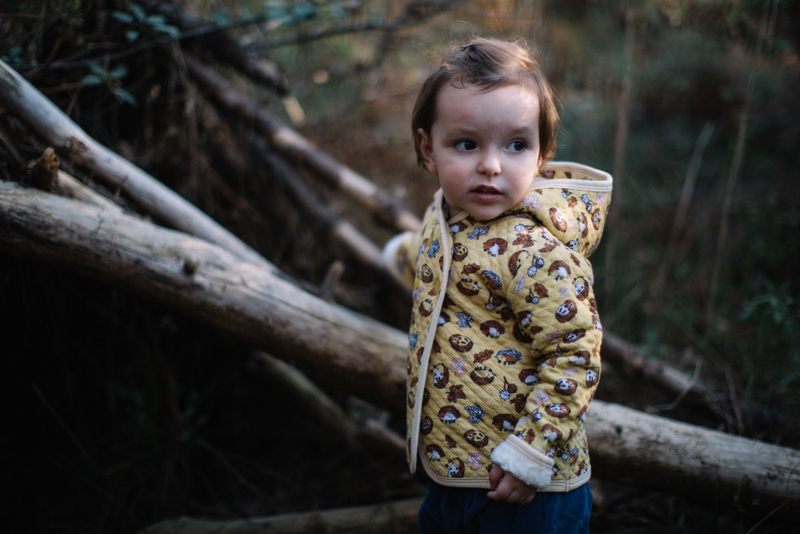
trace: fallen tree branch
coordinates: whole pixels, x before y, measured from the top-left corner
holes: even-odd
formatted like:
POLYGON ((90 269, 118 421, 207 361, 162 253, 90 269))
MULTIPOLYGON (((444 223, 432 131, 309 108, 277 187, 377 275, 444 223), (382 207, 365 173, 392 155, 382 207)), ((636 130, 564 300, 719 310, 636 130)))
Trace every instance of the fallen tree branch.
POLYGON ((99 193, 94 189, 86 185, 63 171, 59 170, 57 182, 54 187, 53 192, 62 196, 78 200, 90 205, 120 213, 124 211, 122 207, 99 193))
POLYGON ((678 369, 664 361, 646 357, 635 347, 611 333, 605 332, 601 354, 604 360, 618 364, 625 373, 640 376, 647 382, 658 386, 694 406, 700 406, 722 418, 740 431, 745 431, 737 422, 737 418, 730 415, 732 402, 737 402, 735 408, 760 421, 763 426, 772 429, 770 440, 787 440, 794 443, 800 440, 800 421, 791 418, 764 407, 742 401, 735 401, 723 390, 707 380, 696 380, 687 376, 678 369))
POLYGON ((254 151, 275 177, 283 183, 293 201, 301 206, 312 217, 320 221, 327 232, 345 245, 357 259, 383 275, 386 280, 395 280, 400 288, 406 289, 403 283, 395 273, 388 269, 383 259, 379 248, 354 226, 340 216, 322 202, 316 193, 299 177, 289 175, 291 171, 278 154, 274 154, 262 139, 252 136, 250 142, 254 151))
POLYGON ((735 505, 745 509, 770 509, 785 505, 788 512, 798 513, 800 505, 800 451, 728 434, 648 414, 619 405, 594 401, 587 430, 590 443, 593 468, 600 478, 641 488, 663 491, 676 491, 683 495, 727 505, 735 505))
POLYGON ((256 101, 244 96, 198 60, 186 55, 185 61, 191 75, 213 94, 214 98, 229 110, 233 111, 254 122, 259 131, 269 139, 270 146, 288 158, 306 166, 311 169, 319 176, 326 179, 371 211, 379 221, 397 230, 415 230, 419 228, 420 222, 418 217, 409 211, 398 201, 383 191, 370 181, 337 161, 294 130, 283 124, 256 101))
POLYGON ((374 456, 379 450, 388 453, 398 459, 401 463, 405 461, 405 446, 404 439, 373 419, 359 417, 345 410, 313 382, 287 363, 264 352, 257 352, 255 359, 255 371, 263 373, 273 380, 277 377, 282 378, 278 387, 286 387, 291 391, 292 405, 317 418, 321 435, 330 436, 339 436, 350 446, 363 448, 370 451, 374 456))
POLYGON ((246 262, 217 246, 181 233, 168 230, 130 216, 110 213, 75 201, 20 187, 13 183, 0 183, 0 250, 71 267, 84 275, 102 280, 169 306, 202 323, 210 324, 282 359, 291 361, 317 382, 348 392, 394 413, 402 413, 405 376, 404 358, 395 358, 404 351, 406 335, 383 324, 308 294, 268 269, 246 262))
POLYGON ((230 521, 209 521, 187 518, 166 521, 143 529, 137 534, 261 534, 267 532, 271 534, 304 534, 310 532, 328 532, 340 534, 385 534, 395 532, 411 532, 416 528, 417 516, 423 498, 412 498, 406 500, 390 503, 314 512, 287 514, 230 521))
MULTIPOLYGON (((124 215, 116 214, 11 183, 0 183, 0 251, 59 264, 171 307, 194 319, 240 338, 298 366, 318 382, 355 395, 398 415, 404 410, 406 334, 305 293, 266 270, 242 261, 215 245, 124 215)), ((667 491, 685 492, 689 486, 703 498, 746 507, 787 505, 793 512, 800 503, 800 451, 676 422, 595 400, 587 426, 597 477, 667 491)))
MULTIPOLYGON (((278 383, 289 391, 297 404, 308 403, 307 412, 319 414, 321 428, 325 429, 326 435, 337 435, 351 445, 371 446, 400 458, 404 455, 404 443, 402 438, 374 420, 359 418, 341 408, 335 401, 302 373, 290 365, 263 352, 257 355, 256 371, 267 376, 268 380, 278 383)), ((121 207, 63 171, 58 170, 58 179, 54 185, 54 192, 65 197, 79 200, 85 203, 121 215, 125 213, 121 207)))
POLYGON ((273 271, 279 271, 258 253, 185 199, 145 172, 91 138, 63 112, 4 62, 0 60, 0 103, 23 120, 43 137, 61 155, 75 164, 89 168, 112 186, 123 191, 146 211, 164 222, 169 226, 218 244, 247 261, 273 271))

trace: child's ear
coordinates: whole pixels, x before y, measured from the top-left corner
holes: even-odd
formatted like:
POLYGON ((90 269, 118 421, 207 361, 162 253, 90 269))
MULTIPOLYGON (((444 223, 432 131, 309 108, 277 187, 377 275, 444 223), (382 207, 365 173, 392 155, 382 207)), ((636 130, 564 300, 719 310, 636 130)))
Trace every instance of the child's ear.
POLYGON ((419 148, 423 164, 430 173, 436 174, 436 165, 433 156, 433 152, 429 135, 421 128, 419 128, 416 133, 416 143, 419 148))

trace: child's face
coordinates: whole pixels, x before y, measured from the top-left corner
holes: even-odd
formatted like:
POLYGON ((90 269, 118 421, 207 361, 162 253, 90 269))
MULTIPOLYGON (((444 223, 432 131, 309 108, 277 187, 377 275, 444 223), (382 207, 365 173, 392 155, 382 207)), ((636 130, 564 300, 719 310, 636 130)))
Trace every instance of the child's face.
POLYGON ((452 215, 464 210, 474 217, 485 220, 494 218, 518 204, 529 190, 541 162, 539 148, 539 104, 537 96, 531 91, 521 86, 513 85, 482 91, 470 84, 460 89, 447 84, 437 97, 437 117, 428 136, 421 128, 417 133, 423 163, 430 172, 437 175, 452 215))

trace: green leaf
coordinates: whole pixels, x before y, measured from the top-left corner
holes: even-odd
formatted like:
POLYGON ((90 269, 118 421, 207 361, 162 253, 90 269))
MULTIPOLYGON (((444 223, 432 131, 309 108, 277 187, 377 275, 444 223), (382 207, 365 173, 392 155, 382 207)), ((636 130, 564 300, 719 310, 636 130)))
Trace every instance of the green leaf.
POLYGON ((228 10, 220 9, 208 15, 208 19, 215 25, 226 25, 229 21, 229 15, 227 11, 228 10))
POLYGON ((123 23, 129 24, 134 22, 134 17, 128 13, 117 11, 113 11, 111 15, 113 19, 114 19, 123 23))
POLYGON ((143 8, 139 4, 131 4, 130 10, 137 20, 141 21, 145 21, 147 16, 143 8))
POLYGON ((95 75, 86 75, 81 81, 82 86, 97 86, 102 84, 104 80, 100 77, 95 75))
POLYGON ((108 78, 114 80, 120 79, 127 75, 127 66, 123 64, 116 67, 111 71, 107 75, 108 78))
POLYGON ((157 15, 152 15, 148 16, 145 22, 153 27, 166 24, 167 20, 163 15, 155 14, 157 15))
POLYGON ((316 6, 312 4, 308 3, 301 3, 296 5, 295 5, 292 11, 292 17, 297 20, 309 20, 315 18, 317 13, 316 6))
POLYGON ((140 35, 138 31, 134 31, 132 30, 126 32, 125 35, 128 42, 133 42, 137 40, 139 36, 140 35))
POLYGON ((114 87, 111 92, 118 97, 123 101, 135 108, 138 108, 138 102, 134 96, 130 93, 122 88, 114 87))
POLYGON ((90 71, 101 78, 106 78, 107 74, 106 70, 97 62, 93 62, 88 65, 90 71))
POLYGON ((288 17, 288 14, 284 5, 280 3, 272 2, 268 2, 264 5, 269 20, 280 20, 288 17))
POLYGON ((154 30, 169 35, 173 39, 177 40, 180 39, 181 34, 179 29, 177 27, 170 25, 160 25, 158 26, 154 26, 154 30))

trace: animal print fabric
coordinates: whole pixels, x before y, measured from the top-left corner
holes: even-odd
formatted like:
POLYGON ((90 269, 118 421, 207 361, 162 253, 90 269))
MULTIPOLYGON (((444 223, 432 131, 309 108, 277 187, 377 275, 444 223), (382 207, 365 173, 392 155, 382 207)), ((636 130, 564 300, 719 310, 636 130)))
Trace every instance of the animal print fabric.
POLYGON ((446 486, 489 487, 488 472, 492 465, 491 452, 507 439, 523 460, 507 470, 531 470, 551 481, 544 491, 567 491, 589 481, 590 465, 584 422, 600 376, 601 324, 592 288, 594 277, 588 257, 596 248, 602 234, 610 199, 611 176, 577 164, 553 163, 534 181, 534 187, 519 205, 495 219, 482 222, 462 212, 447 219, 441 190, 425 214, 421 234, 405 236, 396 250, 395 269, 413 283, 413 302, 407 359, 408 459, 413 473, 418 457, 433 481, 446 486))

